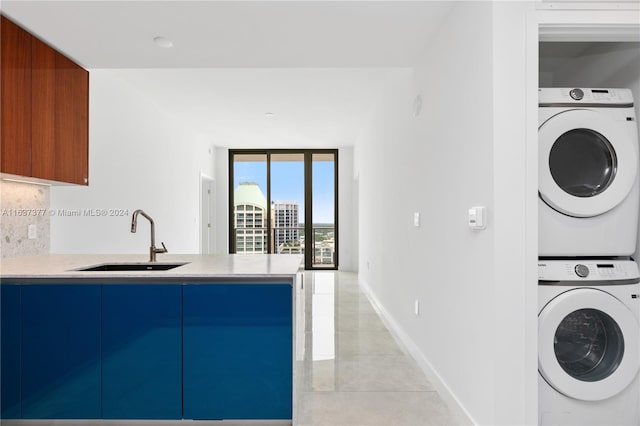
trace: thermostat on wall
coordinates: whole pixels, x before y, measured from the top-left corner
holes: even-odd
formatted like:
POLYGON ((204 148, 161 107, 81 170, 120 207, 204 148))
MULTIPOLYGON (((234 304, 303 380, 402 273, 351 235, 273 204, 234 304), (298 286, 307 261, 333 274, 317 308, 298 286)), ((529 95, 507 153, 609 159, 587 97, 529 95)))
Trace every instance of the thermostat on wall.
POLYGON ((470 228, 475 229, 481 230, 486 228, 486 208, 483 206, 477 206, 469 209, 468 214, 468 223, 470 228))

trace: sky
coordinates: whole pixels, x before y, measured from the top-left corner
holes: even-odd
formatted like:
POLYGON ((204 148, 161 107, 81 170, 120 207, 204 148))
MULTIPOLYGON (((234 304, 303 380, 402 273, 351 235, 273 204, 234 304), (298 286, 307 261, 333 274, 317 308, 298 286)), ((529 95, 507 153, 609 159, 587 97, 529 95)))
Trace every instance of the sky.
MULTIPOLYGON (((298 201, 300 215, 299 222, 304 224, 304 166, 302 161, 271 161, 271 184, 272 190, 271 195, 272 201, 298 201)), ((313 223, 334 223, 334 163, 329 161, 314 161, 313 166, 313 223)), ((257 182, 266 198, 267 190, 266 177, 267 173, 266 162, 234 162, 234 189, 241 182, 257 182)))

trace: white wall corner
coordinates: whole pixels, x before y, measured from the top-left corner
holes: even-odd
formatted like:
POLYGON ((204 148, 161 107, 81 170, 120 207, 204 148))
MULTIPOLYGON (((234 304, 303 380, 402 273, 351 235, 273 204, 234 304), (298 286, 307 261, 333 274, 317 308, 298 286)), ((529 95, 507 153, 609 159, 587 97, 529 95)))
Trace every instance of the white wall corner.
POLYGON ((537 156, 532 160, 533 151, 530 143, 537 141, 537 131, 527 125, 529 116, 533 113, 537 114, 537 58, 531 58, 537 53, 537 34, 531 34, 528 15, 534 11, 531 2, 495 2, 493 10, 493 188, 494 275, 492 292, 494 296, 494 385, 495 392, 494 424, 537 424, 537 276, 533 275, 531 265, 537 265, 537 233, 533 232, 537 226, 537 181, 529 178, 537 169, 537 156), (536 69, 529 68, 533 62, 536 69))
POLYGON ((338 222, 339 254, 338 258, 339 266, 339 270, 353 272, 357 270, 357 259, 354 258, 354 252, 353 248, 354 244, 354 208, 353 201, 354 197, 353 174, 353 157, 354 151, 352 147, 344 147, 339 149, 338 158, 338 222))

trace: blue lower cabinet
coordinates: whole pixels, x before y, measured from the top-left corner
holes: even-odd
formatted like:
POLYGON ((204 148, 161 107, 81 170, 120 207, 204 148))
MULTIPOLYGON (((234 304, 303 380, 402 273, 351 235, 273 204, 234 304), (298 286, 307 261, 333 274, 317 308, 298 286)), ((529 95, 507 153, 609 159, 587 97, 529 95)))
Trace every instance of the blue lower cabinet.
POLYGON ((22 417, 34 419, 92 419, 101 417, 100 310, 100 285, 67 285, 48 284, 44 285, 21 285, 22 310, 21 367, 21 393, 22 417))
POLYGON ((0 288, 0 339, 0 418, 7 419, 16 419, 21 417, 20 402, 20 285, 3 284, 0 288))
POLYGON ((186 284, 183 289, 183 414, 185 419, 292 419, 292 288, 290 284, 186 284))
POLYGON ((181 286, 172 284, 114 284, 102 286, 102 406, 103 418, 114 419, 180 419, 182 414, 182 335, 181 286))

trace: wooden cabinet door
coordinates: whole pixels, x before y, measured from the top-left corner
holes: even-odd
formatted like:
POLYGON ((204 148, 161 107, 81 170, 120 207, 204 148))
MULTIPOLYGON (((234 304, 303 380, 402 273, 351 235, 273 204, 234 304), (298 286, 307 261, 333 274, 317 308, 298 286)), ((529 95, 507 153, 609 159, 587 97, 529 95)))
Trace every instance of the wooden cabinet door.
POLYGON ((56 143, 55 136, 56 116, 56 92, 55 88, 56 76, 56 51, 48 45, 33 37, 32 46, 32 89, 31 93, 32 101, 31 157, 32 169, 32 176, 43 179, 56 180, 56 143))
POLYGON ((31 48, 32 36, 10 21, 3 16, 1 18, 1 53, 0 57, 1 67, 1 139, 0 172, 26 176, 31 176, 31 48))
POLYGON ((55 134, 55 180, 84 185, 88 185, 88 101, 89 79, 88 72, 64 56, 56 52, 55 63, 56 68, 55 95, 55 109, 56 113, 55 134))

